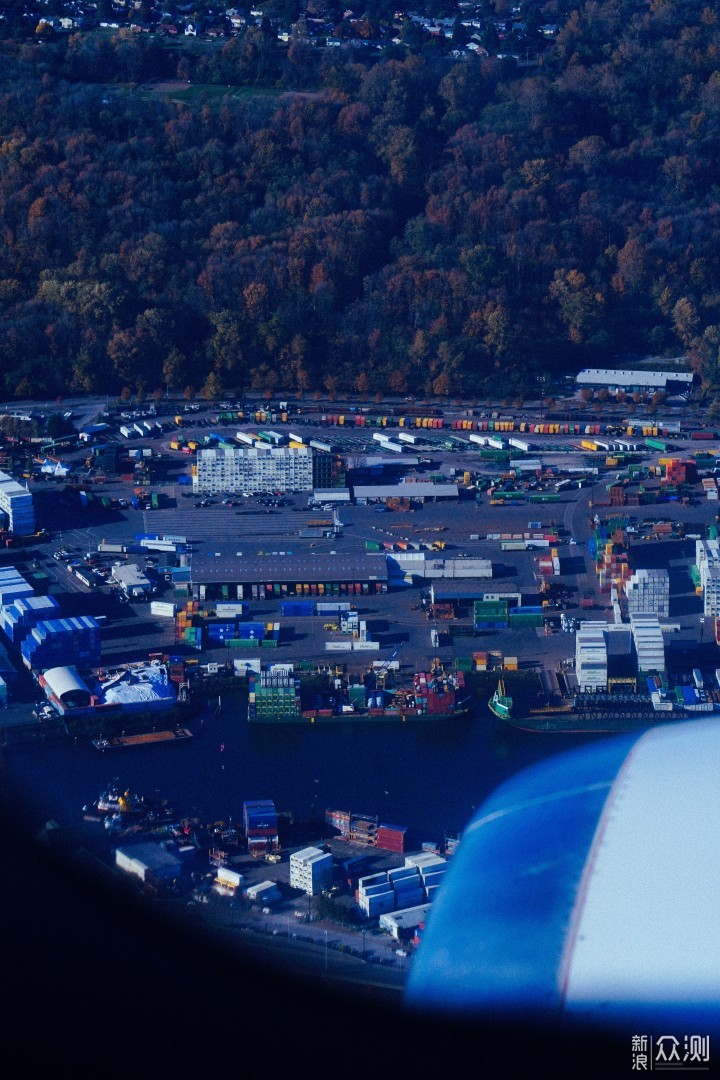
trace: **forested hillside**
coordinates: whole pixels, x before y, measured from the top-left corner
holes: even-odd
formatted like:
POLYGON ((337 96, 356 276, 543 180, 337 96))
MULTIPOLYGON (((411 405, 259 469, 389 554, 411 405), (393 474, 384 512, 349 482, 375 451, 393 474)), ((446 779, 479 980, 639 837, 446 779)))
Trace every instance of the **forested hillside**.
POLYGON ((455 60, 447 49, 397 46, 370 59, 354 49, 280 48, 255 26, 202 59, 133 33, 68 35, 48 42, 0 42, 0 393, 16 397, 188 387, 213 398, 231 389, 528 397, 542 389, 542 376, 606 362, 620 354, 687 350, 712 396, 720 395, 720 31, 716 9, 697 3, 593 2, 570 14, 535 68, 477 55, 455 60), (210 88, 185 102, 133 88, 150 77, 176 78, 178 73, 210 88))

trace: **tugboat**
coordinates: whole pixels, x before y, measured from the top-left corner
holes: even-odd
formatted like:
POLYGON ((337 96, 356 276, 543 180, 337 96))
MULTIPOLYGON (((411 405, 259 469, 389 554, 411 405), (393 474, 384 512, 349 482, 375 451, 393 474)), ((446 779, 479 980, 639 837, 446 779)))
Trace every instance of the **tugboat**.
POLYGON ((119 814, 125 817, 139 816, 145 814, 147 808, 144 797, 128 790, 122 791, 116 778, 98 797, 96 807, 98 813, 112 815, 119 814))
POLYGON ((512 697, 506 694, 504 680, 500 677, 496 690, 488 702, 488 706, 495 716, 500 719, 507 720, 511 717, 513 704, 512 697))

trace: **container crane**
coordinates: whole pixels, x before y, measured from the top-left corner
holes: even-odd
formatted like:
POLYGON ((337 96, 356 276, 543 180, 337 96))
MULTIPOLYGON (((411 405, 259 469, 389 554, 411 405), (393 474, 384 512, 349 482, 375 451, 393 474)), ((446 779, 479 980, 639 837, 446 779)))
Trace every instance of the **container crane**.
POLYGON ((375 670, 376 682, 376 686, 380 689, 385 689, 387 675, 390 669, 390 665, 403 646, 402 642, 397 645, 379 668, 375 670))

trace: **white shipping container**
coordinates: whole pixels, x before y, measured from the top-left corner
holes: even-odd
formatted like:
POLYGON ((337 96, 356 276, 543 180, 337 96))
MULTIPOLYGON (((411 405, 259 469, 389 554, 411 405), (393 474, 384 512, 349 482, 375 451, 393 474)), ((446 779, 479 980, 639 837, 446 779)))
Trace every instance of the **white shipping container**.
POLYGON ((261 669, 261 663, 260 659, 233 659, 234 675, 240 677, 244 676, 250 671, 260 675, 261 669))
POLYGON ((329 641, 325 642, 325 651, 350 651, 353 646, 352 640, 341 640, 337 641, 329 641))
POLYGON ((242 603, 222 602, 217 602, 215 606, 216 614, 219 616, 229 617, 242 616, 244 613, 245 607, 242 603))
POLYGON ((379 642, 375 641, 370 641, 352 640, 350 643, 353 650, 377 650, 381 647, 379 642))
POLYGON ((216 879, 218 882, 235 887, 241 886, 243 881, 243 875, 226 867, 220 867, 217 872, 216 879))
POLYGON ((170 602, 156 601, 151 601, 150 608, 151 615, 173 618, 176 612, 176 605, 170 602))

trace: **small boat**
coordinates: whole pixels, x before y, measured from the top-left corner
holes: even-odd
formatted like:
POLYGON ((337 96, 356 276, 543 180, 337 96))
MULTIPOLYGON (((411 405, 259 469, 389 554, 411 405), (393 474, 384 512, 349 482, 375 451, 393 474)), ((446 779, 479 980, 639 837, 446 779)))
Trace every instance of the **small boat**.
POLYGON ((99 737, 92 740, 93 746, 97 749, 102 751, 141 746, 156 745, 171 742, 175 743, 189 740, 193 737, 192 732, 186 728, 172 729, 112 737, 99 737))
POLYGON ((496 689, 488 703, 488 706, 495 716, 501 719, 506 720, 511 717, 513 704, 512 697, 506 694, 504 680, 500 678, 496 689))
POLYGON ((128 816, 144 814, 146 810, 144 797, 128 790, 122 791, 115 779, 99 796, 96 805, 97 811, 102 814, 113 815, 117 814, 128 816))

